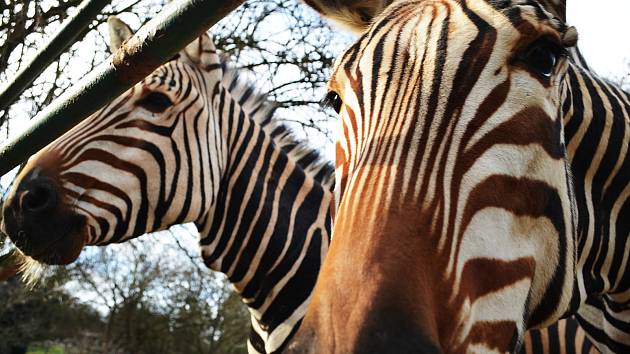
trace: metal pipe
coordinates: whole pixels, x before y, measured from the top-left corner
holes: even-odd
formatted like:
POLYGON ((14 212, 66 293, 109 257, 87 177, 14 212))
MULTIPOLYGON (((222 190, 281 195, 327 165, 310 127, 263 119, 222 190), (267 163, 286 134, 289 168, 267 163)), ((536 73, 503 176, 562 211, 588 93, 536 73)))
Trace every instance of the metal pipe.
POLYGON ((173 2, 153 19, 144 26, 104 63, 100 65, 87 76, 43 110, 33 119, 34 123, 26 132, 7 143, 0 150, 0 176, 5 174, 78 123, 121 94, 176 54, 184 47, 241 4, 243 0, 179 0, 173 2))
POLYGON ((85 0, 79 6, 76 13, 64 22, 61 27, 48 43, 37 53, 33 59, 23 66, 13 79, 0 90, 0 110, 8 108, 19 96, 47 67, 73 44, 77 38, 92 21, 111 0, 85 0))

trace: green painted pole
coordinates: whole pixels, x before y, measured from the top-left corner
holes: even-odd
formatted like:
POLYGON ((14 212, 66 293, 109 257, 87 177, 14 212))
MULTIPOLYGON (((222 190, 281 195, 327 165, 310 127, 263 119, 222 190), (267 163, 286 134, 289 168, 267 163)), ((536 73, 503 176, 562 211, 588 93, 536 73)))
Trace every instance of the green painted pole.
POLYGON ((32 126, 20 136, 10 141, 0 148, 0 176, 4 175, 33 154, 60 136, 72 127, 124 92, 172 57, 188 44, 241 4, 243 0, 180 0, 172 2, 159 14, 144 26, 104 63, 100 65, 87 76, 34 117, 32 126))
POLYGON ((32 60, 22 67, 13 80, 3 87, 0 91, 0 110, 8 108, 19 96, 49 65, 72 45, 77 38, 92 21, 111 0, 86 0, 81 3, 76 12, 73 16, 66 20, 58 31, 52 38, 36 55, 32 60))

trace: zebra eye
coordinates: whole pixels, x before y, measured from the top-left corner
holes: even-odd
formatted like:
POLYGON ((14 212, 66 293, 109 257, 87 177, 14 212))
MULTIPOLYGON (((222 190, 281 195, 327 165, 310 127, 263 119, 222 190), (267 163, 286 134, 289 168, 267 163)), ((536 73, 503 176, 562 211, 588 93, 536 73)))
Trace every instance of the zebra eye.
POLYGON ((322 102, 323 106, 327 106, 333 108, 338 114, 341 110, 341 108, 343 104, 343 100, 341 98, 336 92, 332 91, 331 91, 326 94, 326 95, 322 102))
POLYGON ((522 56, 521 60, 527 64, 530 68, 532 70, 544 78, 550 78, 552 75, 559 58, 563 53, 563 48, 549 40, 544 38, 538 40, 528 47, 522 56))
POLYGON ((168 96, 162 93, 158 92, 151 92, 143 97, 137 104, 147 110, 154 113, 161 113, 173 105, 173 103, 168 96))

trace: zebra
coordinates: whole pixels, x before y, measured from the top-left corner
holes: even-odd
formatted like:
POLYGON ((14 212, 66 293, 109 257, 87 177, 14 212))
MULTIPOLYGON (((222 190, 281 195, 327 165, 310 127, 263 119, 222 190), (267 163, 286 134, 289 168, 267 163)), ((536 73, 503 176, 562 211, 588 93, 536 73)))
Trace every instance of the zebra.
MULTIPOLYGON (((204 263, 211 269, 225 273, 251 312, 251 331, 247 349, 252 353, 274 353, 279 352, 302 318, 330 239, 330 202, 334 179, 334 166, 299 139, 274 116, 275 105, 259 93, 218 55, 209 36, 203 35, 141 82, 29 159, 17 178, 4 206, 4 228, 14 244, 35 263, 66 264, 76 260, 84 246, 123 242, 146 233, 165 229, 172 225, 193 222, 200 233, 199 245, 204 263)), ((128 26, 115 17, 108 20, 113 50, 132 34, 128 26)))
POLYGON ((600 353, 594 345, 592 341, 588 339, 585 332, 579 325, 576 319, 572 317, 557 322, 546 328, 528 330, 525 334, 520 354, 541 354, 543 353, 556 354, 562 353, 567 354, 596 354, 600 353))
MULTIPOLYGON (((329 85, 328 102, 340 115, 337 157, 333 239, 303 323, 289 346, 289 352, 422 352, 427 353, 516 352, 521 346, 525 329, 546 326, 573 314, 602 352, 630 353, 630 289, 628 257, 630 170, 628 154, 630 97, 566 57, 577 41, 577 31, 532 0, 483 1, 479 0, 399 0, 384 9, 361 12, 378 14, 367 30, 337 59, 329 85)), ((352 9, 339 12, 340 1, 313 1, 323 14, 353 23, 352 9)))
MULTIPOLYGON (((317 155, 291 137, 286 129, 273 120, 273 107, 261 96, 255 95, 251 86, 216 58, 215 50, 209 38, 204 36, 197 42, 192 44, 170 63, 166 64, 122 98, 113 102, 91 118, 95 121, 85 123, 60 139, 33 159, 19 177, 16 185, 20 184, 32 170, 45 168, 46 164, 52 164, 49 159, 54 158, 58 161, 69 160, 61 165, 62 170, 57 172, 54 183, 75 192, 69 198, 79 199, 86 198, 77 188, 80 181, 76 176, 69 179, 70 187, 65 187, 62 183, 63 176, 73 176, 72 173, 82 173, 101 180, 100 175, 107 172, 106 160, 101 158, 98 166, 92 164, 88 171, 73 172, 72 168, 77 164, 81 152, 90 149, 104 149, 98 144, 104 141, 118 143, 104 146, 109 154, 115 153, 119 160, 124 158, 127 165, 138 161, 132 157, 126 159, 141 142, 137 140, 123 140, 124 136, 129 136, 129 132, 112 132, 102 127, 111 125, 118 129, 128 129, 131 121, 135 120, 134 127, 142 127, 142 132, 132 131, 134 139, 155 129, 164 129, 150 124, 159 123, 159 115, 166 114, 165 121, 184 119, 185 112, 191 110, 192 101, 176 94, 173 96, 167 93, 172 90, 176 92, 188 90, 200 93, 204 86, 213 88, 210 98, 219 100, 219 105, 233 105, 233 107, 224 106, 219 112, 218 116, 229 116, 235 120, 248 118, 261 123, 264 133, 269 133, 278 146, 289 152, 287 159, 296 159, 307 167, 316 178, 314 184, 320 183, 328 193, 321 198, 319 209, 314 206, 307 209, 314 211, 295 219, 296 223, 315 216, 321 217, 320 212, 328 207, 333 180, 333 170, 321 161, 316 159, 317 155), (189 67, 192 62, 194 67, 203 65, 207 68, 212 68, 210 80, 206 78, 209 73, 204 70, 193 70, 189 67), (206 53, 206 57, 200 58, 194 53, 206 53), (113 134, 122 136, 117 140, 113 139, 113 134), (215 87, 216 82, 220 82, 222 87, 215 87), (219 70, 219 62, 221 73, 215 74, 215 70, 219 70), (143 116, 145 110, 152 113, 143 116), (49 161, 45 164, 40 166, 41 161, 49 161), (82 146, 90 143, 92 147, 82 146), (240 110, 238 106, 248 108, 240 110), (188 89, 187 85, 195 86, 188 89), (167 97, 160 96, 166 93, 167 97)), ((261 311, 259 306, 254 304, 251 296, 246 296, 243 290, 247 287, 242 284, 237 286, 252 312, 252 323, 253 329, 248 346, 251 353, 280 351, 287 339, 295 331, 305 310, 303 301, 287 300, 287 296, 278 297, 270 301, 277 301, 276 305, 268 305, 266 311, 261 311), (279 328, 282 321, 284 331, 274 335, 273 327, 279 328)), ((300 291, 288 293, 300 299, 306 295, 301 291, 311 291, 314 284, 314 275, 326 253, 329 239, 329 225, 324 224, 326 232, 320 236, 322 244, 303 259, 293 258, 293 262, 285 265, 285 269, 298 269, 294 275, 295 281, 301 284, 300 291)), ((226 269, 242 267, 242 272, 255 274, 261 252, 255 252, 248 255, 241 255, 239 260, 225 263, 205 258, 206 263, 210 268, 228 273, 226 269)), ((110 26, 112 49, 117 48, 131 33, 130 29, 117 19, 111 18, 108 22, 110 26)), ((549 336, 534 336, 530 346, 528 341, 524 347, 540 354, 539 348, 545 348, 539 338, 549 338, 550 343, 558 343, 563 346, 565 341, 559 336, 572 333, 560 328, 549 336)), ((117 230, 126 221, 116 218, 106 220, 108 227, 98 226, 98 230, 117 230)), ((280 293, 275 285, 288 282, 286 277, 270 276, 265 286, 280 293)), ((303 252, 305 248, 299 248, 286 237, 278 246, 286 249, 285 253, 290 251, 303 252)), ((123 242, 130 238, 123 236, 111 242, 109 237, 102 237, 90 243, 105 245, 112 242, 123 242)), ((301 183, 287 183, 280 187, 263 186, 270 189, 278 187, 277 195, 301 183)), ((143 151, 150 151, 151 160, 158 160, 154 145, 141 146, 143 151)), ((93 210, 104 209, 102 205, 85 207, 91 218, 99 215, 93 210)), ((93 183, 90 187, 110 195, 121 195, 114 192, 105 192, 107 187, 93 183)), ((234 185, 224 188, 222 183, 218 188, 224 195, 223 199, 227 199, 234 185)), ((131 198, 129 209, 140 210, 139 197, 131 198)), ((240 227, 255 227, 256 222, 260 223, 261 217, 257 220, 244 221, 240 227)), ((69 262, 74 255, 66 256, 62 254, 53 262, 69 262)), ((188 146, 195 145, 196 135, 190 134, 188 146)), ((147 227, 145 231, 153 231, 160 228, 167 227, 169 223, 164 223, 157 228, 147 227)), ((260 157, 259 153, 243 152, 243 159, 250 154, 255 158, 260 157)), ((209 111, 214 103, 210 100, 202 105, 209 111)), ((219 239, 219 235, 228 235, 226 231, 219 231, 214 239, 219 239)), ((98 200, 88 200, 85 204, 97 204, 98 200)), ((156 172, 145 175, 161 176, 163 172, 156 172)), ((99 196, 100 201, 112 198, 104 195, 99 196)), ((283 216, 277 210, 276 223, 283 216)), ((238 278, 233 271, 229 279, 234 280, 238 278)), ((268 304, 269 300, 256 299, 256 301, 268 304)), ((198 193, 192 193, 190 198, 194 200, 198 193)), ((160 152, 171 147, 167 146, 159 148, 160 152)), ((134 229, 129 224, 123 231, 134 229)), ((98 192, 92 192, 92 198, 96 198, 98 192)), ((122 209, 116 215, 126 215, 122 209)), ((180 178, 186 182, 188 174, 180 178)), ((270 209, 279 208, 278 205, 271 205, 270 209)), ((227 252, 227 246, 222 246, 223 252, 227 252)), ((159 182, 163 183, 165 177, 160 177, 159 182)), ((153 144, 160 146, 156 138, 153 144)), ((116 167, 124 171, 130 168, 116 167)), ((214 247, 207 247, 206 251, 211 251, 214 247)), ((164 195, 170 191, 161 192, 158 194, 164 195)), ((310 235, 309 231, 303 231, 305 235, 310 235)), ((122 166, 122 161, 118 161, 117 165, 122 166)), ((190 205, 197 203, 189 200, 190 205)), ((180 195, 189 195, 182 191, 180 195)), ((235 242, 227 239, 226 243, 235 242)), ((109 210, 107 214, 115 214, 109 210)), ((302 236, 295 233, 296 238, 302 236)), ((132 196, 138 193, 128 193, 132 196)), ((176 181, 173 177, 171 184, 176 181)), ((15 189, 12 194, 17 195, 15 189)))
MULTIPOLYGON (((571 318, 562 320, 545 328, 527 330, 525 334, 521 353, 594 353, 598 352, 584 332, 582 328, 578 326, 575 319, 571 318)), ((369 2, 362 2, 339 0, 335 1, 323 0, 302 0, 308 5, 339 26, 357 34, 362 33, 371 23, 374 17, 385 9, 394 0, 382 0, 369 2)), ((540 0, 539 2, 549 13, 566 22, 566 2, 562 0, 540 0)), ((584 68, 589 68, 577 45, 567 49, 573 62, 584 68)))

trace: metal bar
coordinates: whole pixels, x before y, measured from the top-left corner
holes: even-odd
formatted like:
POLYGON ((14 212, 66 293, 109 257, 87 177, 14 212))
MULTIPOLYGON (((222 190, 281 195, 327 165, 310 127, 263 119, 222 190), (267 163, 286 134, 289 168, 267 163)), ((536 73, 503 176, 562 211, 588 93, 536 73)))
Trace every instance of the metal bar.
POLYGON ((189 43, 241 4, 243 0, 179 0, 173 2, 153 19, 144 26, 104 63, 100 65, 71 89, 58 98, 35 117, 32 126, 23 134, 4 145, 0 150, 0 176, 6 173, 104 105, 121 94, 176 54, 189 43))
POLYGON ((76 13, 63 23, 61 27, 48 43, 36 55, 32 60, 25 65, 16 75, 14 79, 3 87, 0 91, 0 110, 8 108, 19 96, 47 67, 73 44, 77 38, 92 21, 111 0, 85 0, 79 6, 76 13))

